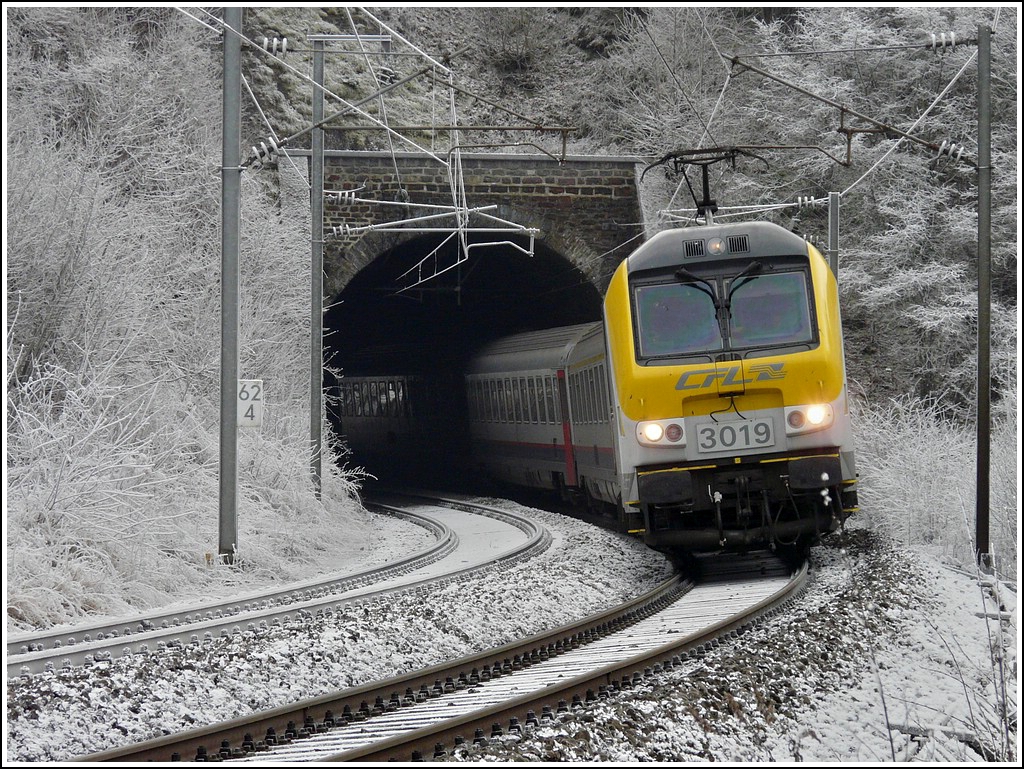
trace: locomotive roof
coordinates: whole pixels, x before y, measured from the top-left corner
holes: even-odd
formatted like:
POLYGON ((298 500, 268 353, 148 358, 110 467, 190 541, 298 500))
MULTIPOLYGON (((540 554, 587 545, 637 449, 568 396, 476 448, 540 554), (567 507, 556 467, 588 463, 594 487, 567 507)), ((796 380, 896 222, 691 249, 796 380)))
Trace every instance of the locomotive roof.
POLYGON ((487 344, 475 354, 467 369, 468 373, 476 374, 518 370, 547 369, 562 365, 574 346, 589 333, 602 327, 601 321, 522 333, 502 338, 487 344))
POLYGON ((800 236, 771 222, 746 222, 740 223, 671 229, 663 231, 653 236, 630 255, 627 261, 629 272, 679 266, 683 262, 699 263, 710 258, 742 258, 807 254, 807 242, 800 236), (711 255, 706 246, 712 239, 721 239, 729 245, 723 254, 711 255), (742 243, 745 236, 748 249, 730 250, 733 243, 742 243))

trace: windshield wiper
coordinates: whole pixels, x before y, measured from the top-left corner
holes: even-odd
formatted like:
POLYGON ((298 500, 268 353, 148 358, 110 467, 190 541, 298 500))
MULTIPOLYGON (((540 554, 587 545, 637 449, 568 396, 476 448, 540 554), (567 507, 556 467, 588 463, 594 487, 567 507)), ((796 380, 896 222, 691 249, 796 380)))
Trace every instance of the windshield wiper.
POLYGON ((723 340, 728 340, 731 336, 730 324, 731 320, 731 299, 733 294, 739 287, 756 278, 763 269, 764 265, 761 261, 754 260, 730 280, 731 287, 723 303, 719 298, 710 282, 696 275, 684 267, 675 271, 675 276, 686 284, 690 284, 710 297, 714 306, 719 326, 719 330, 723 340))
POLYGON ((716 312, 716 317, 719 327, 719 333, 724 341, 728 336, 728 305, 722 303, 710 282, 696 275, 685 268, 679 268, 674 275, 685 284, 690 284, 710 297, 716 312))
POLYGON ((703 284, 694 286, 710 297, 716 310, 720 310, 721 304, 712 284, 708 281, 697 276, 685 268, 681 268, 675 272, 675 276, 685 284, 703 284))
POLYGON ((726 298, 725 305, 726 310, 730 310, 732 296, 738 288, 756 278, 763 269, 763 263, 756 260, 750 263, 739 273, 730 280, 731 288, 726 298), (747 279, 741 281, 742 277, 747 279))

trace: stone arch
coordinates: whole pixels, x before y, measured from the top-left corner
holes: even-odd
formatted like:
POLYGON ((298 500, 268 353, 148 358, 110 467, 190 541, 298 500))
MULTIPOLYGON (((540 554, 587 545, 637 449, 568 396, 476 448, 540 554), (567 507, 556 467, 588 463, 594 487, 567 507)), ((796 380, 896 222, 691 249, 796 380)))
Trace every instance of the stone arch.
POLYGON ((479 345, 502 334, 598 320, 601 316, 602 291, 568 257, 552 249, 549 242, 536 242, 533 258, 505 245, 479 251, 459 268, 408 292, 399 292, 395 279, 434 247, 442 236, 411 233, 377 233, 382 237, 364 237, 332 261, 325 284, 332 299, 324 322, 329 355, 352 371, 362 374, 380 373, 371 369, 396 371, 403 366, 419 369, 432 365, 456 366, 479 345))

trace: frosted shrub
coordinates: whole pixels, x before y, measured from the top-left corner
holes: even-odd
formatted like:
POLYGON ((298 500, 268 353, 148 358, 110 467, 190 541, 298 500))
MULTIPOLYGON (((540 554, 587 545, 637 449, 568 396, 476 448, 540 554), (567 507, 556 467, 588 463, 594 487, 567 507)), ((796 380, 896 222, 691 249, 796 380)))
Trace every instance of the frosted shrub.
MULTIPOLYGON (((260 178, 244 177, 241 246, 240 375, 264 381, 268 399, 263 429, 238 437, 238 562, 230 569, 216 564, 219 515, 220 210, 220 134, 205 127, 220 124, 218 67, 180 37, 194 32, 167 13, 164 32, 140 48, 120 13, 68 12, 59 27, 45 24, 47 11, 25 9, 25 28, 42 38, 36 47, 12 44, 8 162, 7 339, 7 622, 14 627, 46 626, 93 614, 119 613, 254 583, 307 577, 370 540, 355 493, 357 476, 334 470, 335 454, 326 451, 323 499, 313 496, 308 464, 308 226, 280 212, 260 178), (79 24, 100 49, 67 47, 68 29, 79 24), (35 56, 35 52, 50 47, 90 61, 65 68, 63 58, 35 56)), ((325 424, 325 444, 333 437, 325 424)))
MULTIPOLYGON (((902 398, 875 405, 861 403, 855 418, 861 513, 904 544, 922 546, 965 566, 974 563, 976 459, 975 427, 944 420, 938 404, 919 399, 902 398)), ((1017 505, 1017 437, 1015 409, 1013 414, 999 414, 994 421, 991 446, 990 540, 998 571, 1010 579, 1016 579, 1017 505)))

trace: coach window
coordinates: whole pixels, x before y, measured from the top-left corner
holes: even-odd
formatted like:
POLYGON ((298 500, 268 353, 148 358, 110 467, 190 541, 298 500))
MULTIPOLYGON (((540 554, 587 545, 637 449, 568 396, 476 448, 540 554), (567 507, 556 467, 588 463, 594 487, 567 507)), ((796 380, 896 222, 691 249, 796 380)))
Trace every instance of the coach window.
POLYGON ((378 397, 378 390, 377 381, 369 382, 368 392, 369 394, 369 398, 367 406, 367 416, 374 417, 378 415, 379 400, 378 397))
POLYGON ((601 421, 607 423, 610 419, 610 414, 611 408, 607 384, 607 376, 604 364, 601 364, 598 369, 599 373, 600 405, 602 410, 601 421))
POLYGON ((584 377, 582 373, 576 373, 575 380, 576 404, 579 410, 579 415, 580 421, 586 421, 585 383, 584 377))
POLYGON ((580 375, 580 384, 584 413, 584 421, 589 424, 592 420, 592 411, 591 394, 589 384, 589 371, 583 371, 580 375))
POLYGON ((586 421, 586 401, 585 378, 584 373, 578 373, 576 376, 576 384, 577 402, 580 412, 579 414, 581 421, 586 421))
POLYGON ((596 372, 596 368, 593 367, 588 370, 588 383, 590 398, 591 409, 590 414, 590 420, 593 424, 597 422, 599 413, 597 391, 596 372))
POLYGON ((347 383, 339 383, 338 388, 338 392, 339 410, 342 416, 351 416, 348 410, 349 408, 350 402, 347 383))
POLYGON ((586 373, 581 372, 577 374, 577 385, 578 401, 579 410, 577 415, 581 423, 585 423, 589 422, 589 406, 587 394, 586 373))
POLYGON ((589 412, 587 421, 592 423, 597 422, 597 390, 595 386, 593 369, 587 369, 587 407, 589 412))
POLYGON ((582 421, 586 423, 590 423, 590 414, 591 410, 587 377, 587 372, 584 371, 579 373, 579 385, 583 412, 582 417, 582 421))

